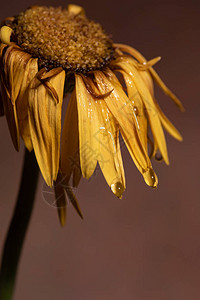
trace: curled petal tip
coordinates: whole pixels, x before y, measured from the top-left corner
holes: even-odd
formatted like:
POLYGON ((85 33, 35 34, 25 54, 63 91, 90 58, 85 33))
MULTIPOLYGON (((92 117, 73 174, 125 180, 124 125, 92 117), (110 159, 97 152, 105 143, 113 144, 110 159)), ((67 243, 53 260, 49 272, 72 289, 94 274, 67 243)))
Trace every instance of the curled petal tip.
POLYGON ((180 108, 181 112, 185 112, 185 109, 183 105, 181 104, 179 108, 180 108))
POLYGON ((5 44, 10 44, 11 41, 10 40, 11 35, 13 31, 12 28, 11 28, 7 26, 2 26, 0 30, 0 41, 5 44))
POLYGON ((84 15, 84 10, 81 6, 72 4, 69 4, 68 7, 68 11, 71 13, 76 14, 74 15, 80 14, 84 15))
POLYGON ((160 56, 156 57, 158 58, 154 58, 157 59, 157 63, 158 62, 163 58, 160 56))
POLYGON ((166 165, 169 166, 170 164, 169 159, 167 162, 166 160, 166 165))
POLYGON ((121 182, 118 182, 111 184, 111 189, 114 194, 119 198, 121 199, 122 197, 122 195, 125 189, 121 182))
POLYGON ((66 223, 66 208, 65 207, 62 207, 58 208, 58 210, 59 220, 62 227, 64 227, 66 223))
POLYGON ((183 140, 183 138, 181 134, 179 141, 182 142, 183 140))
POLYGON ((146 184, 154 188, 157 188, 158 180, 158 179, 155 173, 152 168, 148 168, 143 174, 144 179, 146 183, 146 184))
POLYGON ((147 62, 142 63, 145 64, 146 64, 150 67, 154 66, 155 64, 161 60, 161 56, 154 58, 147 62))

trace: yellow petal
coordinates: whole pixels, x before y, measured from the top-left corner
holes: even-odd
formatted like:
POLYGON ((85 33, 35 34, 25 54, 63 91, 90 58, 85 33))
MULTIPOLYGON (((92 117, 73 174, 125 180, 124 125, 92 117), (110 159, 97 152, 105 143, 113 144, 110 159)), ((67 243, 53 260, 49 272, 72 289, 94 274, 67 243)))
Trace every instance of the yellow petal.
POLYGON ((34 78, 30 84, 30 88, 28 94, 28 101, 29 109, 28 114, 30 130, 31 134, 31 138, 38 163, 43 176, 46 182, 50 187, 54 183, 52 182, 56 180, 59 166, 60 146, 61 122, 61 115, 63 95, 65 76, 65 72, 61 71, 59 74, 49 79, 50 84, 52 85, 57 93, 59 100, 60 101, 56 104, 54 99, 52 95, 46 88, 43 84, 38 83, 38 79, 34 78))
MULTIPOLYGON (((23 120, 23 110, 21 115, 21 111, 17 110, 18 118, 15 116, 16 112, 16 107, 15 107, 17 100, 23 96, 24 91, 27 86, 26 80, 28 76, 32 78, 36 73, 32 74, 30 66, 32 60, 30 55, 22 51, 16 46, 10 46, 6 51, 4 55, 2 63, 4 67, 3 69, 4 84, 6 87, 7 100, 9 97, 9 101, 12 102, 13 108, 11 106, 6 99, 6 106, 11 108, 6 110, 10 112, 8 117, 7 115, 7 119, 15 119, 7 122, 14 124, 9 126, 10 130, 12 130, 11 134, 16 148, 19 149, 19 144, 18 139, 19 131, 23 138, 24 138, 26 146, 30 151, 32 148, 30 138, 30 133, 29 135, 29 139, 26 138, 28 129, 27 122, 21 126, 21 117, 23 120), (13 129, 13 125, 17 122, 17 118, 19 123, 19 130, 16 128, 13 129), (15 139, 14 137, 17 133, 17 137, 15 139)), ((26 105, 26 115, 27 113, 27 103, 26 105)), ((18 127, 18 124, 14 126, 18 127)), ((34 64, 37 65, 37 63, 34 64)))
POLYGON ((151 73, 154 79, 158 85, 164 92, 165 94, 171 98, 179 109, 184 112, 185 111, 184 107, 180 101, 176 96, 165 84, 154 69, 151 67, 150 66, 149 70, 151 73))
POLYGON ((12 28, 11 28, 7 26, 2 26, 0 29, 0 39, 2 43, 6 44, 10 44, 10 40, 12 32, 13 32, 12 28))
MULTIPOLYGON (((88 102, 81 107, 86 106, 89 113, 87 117, 89 116, 89 121, 86 117, 87 122, 92 122, 85 130, 86 131, 90 131, 88 140, 85 142, 88 146, 88 148, 83 150, 90 156, 95 158, 98 162, 106 180, 108 184, 111 188, 114 193, 120 198, 125 188, 125 182, 121 156, 118 136, 119 132, 119 129, 114 118, 111 114, 104 101, 98 100, 90 95, 87 90, 82 80, 82 93, 88 97, 88 102), (117 184, 118 188, 114 188, 117 184), (87 150, 92 149, 92 152, 87 150), (120 185, 122 189, 119 189, 120 185), (89 104, 91 107, 88 108, 89 104)), ((97 94, 99 94, 99 92, 92 81, 90 79, 89 83, 93 91, 97 94)), ((80 147, 80 153, 81 151, 81 145, 80 147)), ((85 131, 85 136, 87 134, 85 131)), ((78 102, 78 95, 77 100, 78 102)))
POLYGON ((169 134, 175 138, 176 139, 180 141, 184 140, 183 139, 180 133, 175 127, 169 120, 162 111, 159 106, 157 102, 156 101, 155 99, 154 101, 155 105, 156 105, 159 116, 160 119, 163 126, 169 134))
POLYGON ((80 161, 82 173, 85 178, 89 179, 92 175, 96 167, 97 161, 97 156, 99 144, 95 137, 95 135, 99 128, 98 125, 98 120, 96 117, 96 107, 93 98, 87 90, 81 76, 76 74, 75 76, 76 80, 76 94, 78 111, 79 135, 79 141, 80 161))
POLYGON ((6 85, 12 102, 13 103, 15 102, 19 94, 22 84, 24 77, 25 70, 28 63, 31 58, 29 54, 25 52, 20 50, 14 46, 10 46, 7 50, 3 58, 4 69, 6 85))
POLYGON ((9 66, 4 69, 5 56, 7 56, 7 51, 9 55, 10 52, 12 52, 7 50, 11 49, 12 51, 12 47, 8 48, 3 57, 3 51, 6 47, 6 45, 4 44, 0 44, 0 64, 2 71, 0 74, 1 88, 2 98, 3 102, 4 112, 5 113, 8 125, 13 144, 16 150, 19 151, 19 145, 20 147, 19 138, 19 134, 18 121, 16 109, 15 102, 11 103, 11 96, 9 90, 9 73, 10 72, 4 73, 6 68, 6 71, 9 71, 9 66))
POLYGON ((33 59, 31 58, 26 65, 24 72, 23 80, 22 81, 20 90, 17 98, 16 105, 18 117, 19 129, 20 135, 24 141, 26 147, 30 152, 33 148, 32 144, 30 131, 28 117, 28 96, 29 90, 28 92, 30 81, 34 78, 38 71, 38 64, 37 59, 33 59))
POLYGON ((156 107, 148 88, 147 87, 140 75, 138 71, 132 63, 131 57, 128 63, 117 62, 115 63, 131 76, 134 80, 136 87, 142 98, 145 106, 149 121, 153 135, 154 139, 157 143, 161 153, 167 165, 169 162, 166 143, 163 131, 156 107))
POLYGON ((154 97, 154 90, 153 81, 151 76, 149 72, 150 71, 143 71, 139 72, 139 73, 146 85, 149 90, 149 91, 151 95, 153 99, 154 97))
MULTIPOLYGON (((94 137, 99 141, 99 151, 97 155, 99 165, 108 184, 115 195, 120 198, 125 189, 125 178, 123 165, 119 141, 119 125, 114 117, 111 113, 106 104, 104 100, 94 98, 93 100, 96 106, 96 117, 98 120, 99 128, 94 137)), ((91 87, 95 94, 99 94, 99 91, 92 80, 93 79, 88 78, 88 81, 91 87)), ((107 67, 107 74, 108 72, 114 81, 116 78, 112 72, 107 67)), ((111 93, 107 93, 104 97, 106 97, 111 93)))
POLYGON ((64 227, 66 223, 66 217, 67 213, 66 210, 67 210, 65 206, 64 205, 63 200, 65 199, 61 199, 58 201, 61 202, 61 204, 59 202, 59 206, 60 205, 63 205, 63 206, 61 206, 57 207, 58 213, 59 218, 61 226, 64 227))
MULTIPOLYGON (((164 92, 166 95, 170 97, 181 111, 184 111, 184 108, 182 104, 178 98, 176 96, 165 84, 154 69, 151 67, 149 67, 149 70, 151 74, 156 82, 164 92)), ((129 46, 122 44, 115 44, 115 47, 119 48, 121 50, 130 54, 134 57, 140 62, 142 63, 147 61, 141 53, 135 49, 129 46)))
POLYGON ((63 69, 60 67, 53 69, 48 72, 46 72, 46 68, 41 69, 38 73, 37 75, 37 79, 42 83, 51 95, 57 104, 59 102, 59 98, 57 93, 50 81, 51 78, 56 76, 57 74, 61 73, 63 69))
POLYGON ((76 98, 75 91, 74 91, 71 96, 70 100, 67 107, 67 111, 65 117, 62 135, 61 150, 61 169, 63 174, 64 174, 66 182, 69 182, 71 176, 73 173, 73 186, 77 187, 79 182, 81 178, 80 157, 79 156, 79 145, 78 122, 78 115, 76 98))
POLYGON ((149 156, 150 158, 155 157, 156 153, 158 148, 155 142, 153 142, 151 138, 148 136, 148 143, 150 147, 150 149, 149 153, 150 151, 149 156))
POLYGON ((128 98, 124 92, 122 88, 113 81, 109 80, 101 71, 94 72, 97 84, 99 89, 101 93, 106 93, 111 90, 113 90, 111 94, 104 99, 105 102, 119 124, 121 133, 123 138, 132 157, 137 167, 144 177, 145 182, 152 186, 157 186, 157 179, 155 174, 154 177, 154 181, 149 181, 149 173, 152 169, 150 161, 145 148, 142 142, 142 138, 138 129, 138 123, 137 118, 128 98))
POLYGON ((140 66, 141 64, 141 68, 142 70, 146 70, 150 67, 151 67, 161 60, 161 59, 160 55, 159 57, 154 58, 146 62, 141 63, 140 66))
POLYGON ((98 162, 105 178, 108 184, 111 188, 113 192, 117 197, 121 198, 122 194, 125 189, 125 181, 124 170, 121 155, 119 140, 119 126, 111 113, 108 108, 104 100, 96 100, 97 109, 100 126, 99 130, 96 134, 96 138, 99 142, 98 162))
POLYGON ((139 129, 140 131, 143 144, 144 145, 146 150, 147 150, 147 120, 144 105, 142 101, 141 97, 137 90, 132 77, 124 71, 120 71, 120 72, 123 76, 127 89, 128 97, 135 113, 138 121, 139 129))
POLYGON ((150 71, 142 71, 140 72, 139 72, 142 78, 149 90, 153 99, 158 112, 159 117, 162 124, 165 129, 176 139, 180 141, 182 141, 182 137, 178 130, 175 127, 168 119, 162 111, 159 106, 154 96, 154 90, 152 78, 149 72, 150 71))
POLYGON ((69 12, 74 14, 77 15, 78 14, 85 15, 84 9, 80 6, 72 4, 69 4, 68 6, 68 10, 69 12))
POLYGON ((113 82, 120 88, 122 87, 122 86, 115 74, 111 71, 111 69, 107 67, 106 69, 105 67, 104 73, 106 74, 107 78, 113 82))

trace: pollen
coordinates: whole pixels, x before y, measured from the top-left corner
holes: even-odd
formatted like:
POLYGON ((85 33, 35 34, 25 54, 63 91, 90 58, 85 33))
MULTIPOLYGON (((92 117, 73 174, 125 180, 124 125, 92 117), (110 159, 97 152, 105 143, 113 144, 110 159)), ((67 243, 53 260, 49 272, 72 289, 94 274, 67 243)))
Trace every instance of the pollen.
POLYGON ((19 14, 15 19, 12 26, 14 31, 16 43, 25 51, 38 58, 40 68, 45 67, 49 69, 61 66, 66 71, 70 70, 72 71, 85 73, 93 70, 100 69, 109 63, 114 58, 114 53, 112 41, 109 36, 105 33, 101 25, 87 18, 84 13, 78 13, 74 10, 51 7, 34 6, 19 14))

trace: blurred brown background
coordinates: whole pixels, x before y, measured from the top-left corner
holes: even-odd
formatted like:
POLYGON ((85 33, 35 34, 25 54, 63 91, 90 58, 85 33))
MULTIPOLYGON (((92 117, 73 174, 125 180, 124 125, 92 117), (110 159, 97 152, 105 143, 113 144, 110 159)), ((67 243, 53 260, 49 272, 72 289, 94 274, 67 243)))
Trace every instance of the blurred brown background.
MULTIPOLYGON (((156 89, 157 97, 162 108, 183 134, 184 142, 180 143, 167 135, 168 146, 171 165, 168 167, 163 164, 153 164, 159 177, 159 186, 157 190, 153 190, 145 185, 144 181, 132 162, 127 150, 123 148, 124 163, 126 171, 127 188, 122 201, 112 195, 99 170, 89 182, 82 180, 77 195, 85 218, 83 222, 76 214, 73 208, 69 205, 67 225, 63 230, 59 225, 56 210, 45 202, 42 195, 44 180, 40 177, 36 202, 21 260, 14 300, 56 300, 118 300, 122 299, 131 300, 177 300, 200 299, 200 219, 199 174, 200 164, 199 151, 200 141, 199 136, 200 92, 200 65, 199 61, 200 47, 200 1, 133 1, 129 0, 117 1, 102 1, 77 0, 76 4, 84 5, 87 15, 91 18, 102 23, 107 32, 112 33, 114 42, 128 43, 138 49, 149 59, 161 55, 163 60, 155 68, 167 84, 181 99, 186 109, 184 114, 180 113, 173 104, 160 90, 156 89)), ((12 213, 19 185, 23 156, 23 149, 18 153, 13 149, 5 118, 0 118, 0 135, 1 139, 0 158, 0 245, 1 249, 12 213)), ((36 2, 19 0, 15 2, 4 1, 1 5, 0 19, 17 14, 36 2)), ((35 4, 46 5, 57 5, 68 6, 66 1, 41 1, 35 4)))

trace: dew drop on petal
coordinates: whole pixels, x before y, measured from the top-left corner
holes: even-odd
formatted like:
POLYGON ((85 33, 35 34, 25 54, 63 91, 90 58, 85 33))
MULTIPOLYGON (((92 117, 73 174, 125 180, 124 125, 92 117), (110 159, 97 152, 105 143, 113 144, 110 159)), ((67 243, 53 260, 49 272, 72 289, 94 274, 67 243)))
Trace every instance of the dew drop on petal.
POLYGON ((111 185, 111 189, 114 194, 119 198, 121 198, 124 191, 125 190, 123 184, 122 186, 121 182, 117 182, 112 184, 111 185))
POLYGON ((136 115, 137 117, 139 113, 138 110, 138 109, 135 105, 133 109, 136 115))
POLYGON ((156 175, 152 168, 148 168, 143 174, 145 182, 146 182, 146 184, 154 188, 156 188, 158 183, 158 180, 156 175))

